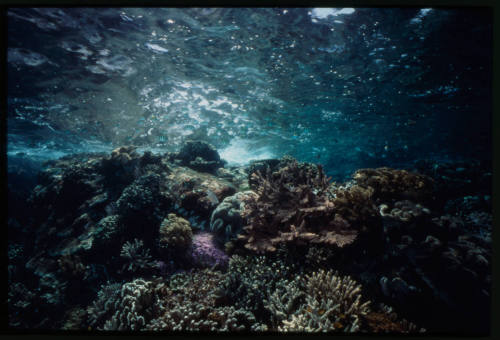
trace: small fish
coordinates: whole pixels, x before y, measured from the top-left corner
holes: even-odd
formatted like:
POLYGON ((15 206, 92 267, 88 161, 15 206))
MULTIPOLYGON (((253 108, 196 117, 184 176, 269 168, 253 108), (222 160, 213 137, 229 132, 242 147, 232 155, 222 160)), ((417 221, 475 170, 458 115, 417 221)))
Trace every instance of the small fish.
POLYGON ((215 205, 219 204, 219 201, 217 197, 211 190, 207 190, 206 193, 208 198, 211 202, 212 203, 215 205))

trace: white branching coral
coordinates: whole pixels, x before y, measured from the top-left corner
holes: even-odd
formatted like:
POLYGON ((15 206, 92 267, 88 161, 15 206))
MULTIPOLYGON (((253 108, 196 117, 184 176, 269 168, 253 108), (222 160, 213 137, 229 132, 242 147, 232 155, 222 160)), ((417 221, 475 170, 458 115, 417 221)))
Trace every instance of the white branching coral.
POLYGON ((360 323, 360 317, 365 316, 370 312, 369 305, 369 301, 361 303, 361 286, 349 277, 341 277, 331 271, 318 270, 319 271, 305 277, 304 284, 306 297, 304 302, 293 314, 289 314, 288 320, 283 320, 282 325, 278 327, 278 331, 291 332, 327 332, 331 331, 354 332, 359 331, 360 323))
POLYGON ((123 246, 120 255, 124 258, 128 260, 128 263, 124 264, 122 268, 123 271, 127 270, 131 272, 135 272, 139 269, 145 269, 149 268, 153 265, 151 256, 148 249, 141 249, 143 246, 143 240, 134 239, 134 243, 126 242, 123 246))
POLYGON ((162 287, 155 282, 137 279, 133 281, 123 284, 110 284, 103 286, 101 290, 98 294, 97 300, 90 306, 86 309, 89 315, 89 321, 91 326, 101 330, 140 330, 157 314, 162 305, 157 291, 162 287))
POLYGON ((268 289, 268 298, 264 300, 264 306, 271 314, 271 320, 275 326, 277 326, 290 315, 300 306, 304 299, 305 294, 301 288, 301 280, 297 279, 290 281, 285 279, 281 279, 276 284, 276 288, 272 292, 268 289))

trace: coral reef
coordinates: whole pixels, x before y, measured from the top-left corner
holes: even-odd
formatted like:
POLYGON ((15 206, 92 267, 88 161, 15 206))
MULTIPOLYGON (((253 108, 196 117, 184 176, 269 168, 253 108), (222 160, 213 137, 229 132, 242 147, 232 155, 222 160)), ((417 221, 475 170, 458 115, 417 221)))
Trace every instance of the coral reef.
MULTIPOLYGON (((331 331, 356 332, 360 330, 361 320, 364 317, 370 312, 369 301, 361 303, 361 286, 349 277, 342 277, 338 276, 331 271, 327 272, 321 270, 305 276, 302 283, 305 296, 305 301, 291 314, 292 308, 288 308, 288 314, 286 319, 281 315, 282 321, 282 325, 277 327, 280 331, 289 332, 327 332, 331 331)), ((292 288, 291 292, 295 291, 295 296, 298 296, 297 288, 292 288)))
POLYGON ((170 203, 169 199, 162 195, 160 186, 161 178, 159 174, 147 174, 138 178, 124 189, 122 193, 116 202, 117 208, 126 223, 130 224, 139 222, 143 223, 147 222, 156 223, 160 221, 164 211, 169 209, 170 203))
POLYGON ((123 266, 121 271, 127 271, 132 272, 143 271, 152 268, 154 265, 152 261, 149 249, 143 249, 143 240, 134 239, 133 242, 127 242, 123 244, 120 256, 126 260, 126 262, 123 266))
POLYGON ((173 198, 175 212, 189 221, 193 227, 201 229, 208 229, 208 221, 212 212, 224 198, 235 193, 236 189, 231 183, 223 179, 220 179, 213 175, 208 173, 199 173, 191 169, 183 167, 173 167, 171 172, 165 179, 165 183, 169 196, 173 198))
POLYGON ((258 323, 254 315, 249 311, 231 306, 221 306, 217 304, 218 297, 217 293, 223 276, 218 272, 204 270, 190 273, 183 273, 174 275, 169 282, 168 289, 164 293, 168 298, 163 300, 168 302, 164 307, 164 313, 149 324, 148 329, 155 330, 179 330, 202 331, 262 331, 266 329, 265 325, 258 323))
POLYGON ((430 199, 433 191, 433 183, 432 179, 426 176, 410 172, 406 170, 400 170, 384 167, 375 169, 359 169, 352 175, 357 184, 363 187, 368 187, 373 189, 373 199, 388 203, 392 200, 410 200, 420 202, 430 199))
POLYGON ((238 309, 243 309, 251 311, 257 317, 260 322, 268 319, 270 315, 268 309, 265 308, 265 302, 269 293, 275 289, 275 286, 280 279, 290 279, 293 274, 293 269, 282 261, 269 259, 263 256, 245 256, 233 255, 229 261, 229 266, 227 274, 221 285, 219 292, 219 300, 224 302, 238 309))
POLYGON ((201 232, 193 236, 191 257, 194 265, 198 267, 212 267, 221 269, 225 269, 227 266, 229 261, 229 257, 222 250, 218 248, 215 242, 213 235, 207 232, 201 232))
POLYGON ((245 248, 259 253, 275 251, 278 244, 291 242, 301 244, 315 243, 335 245, 341 248, 354 242, 360 232, 375 232, 379 225, 373 204, 370 199, 371 191, 357 186, 346 189, 338 189, 334 198, 330 199, 328 192, 329 183, 320 166, 316 167, 300 164, 296 160, 285 159, 283 167, 272 174, 269 169, 264 176, 258 172, 252 175, 259 185, 254 189, 259 198, 249 200, 242 215, 247 219, 247 223, 238 239, 244 243, 245 248))
POLYGON ((255 200, 258 196, 252 191, 243 191, 227 197, 220 203, 212 213, 210 220, 210 231, 214 232, 219 240, 223 243, 227 242, 235 238, 241 231, 245 221, 242 214, 245 209, 246 202, 253 199, 255 200))
POLYGON ((81 262, 81 258, 77 255, 71 255, 67 254, 62 256, 58 259, 58 263, 62 272, 69 276, 69 277, 81 279, 85 280, 88 276, 88 266, 86 266, 81 262))
POLYGON ((400 319, 397 314, 393 311, 392 307, 382 304, 380 304, 377 310, 369 312, 365 317, 367 326, 371 332, 376 333, 423 333, 427 331, 423 328, 420 328, 411 322, 405 319, 400 319))
POLYGON ((122 244, 123 244, 124 240, 125 229, 124 224, 120 219, 121 219, 120 215, 109 215, 104 217, 97 223, 96 228, 92 233, 94 241, 93 242, 93 250, 100 251, 106 249, 113 249, 122 244))
POLYGON ((407 200, 394 202, 392 210, 387 204, 381 204, 379 207, 379 211, 382 217, 387 217, 399 220, 405 222, 409 221, 424 214, 430 214, 430 210, 424 207, 420 204, 416 204, 407 200))
POLYGON ((224 166, 224 163, 221 159, 216 149, 211 145, 206 142, 187 140, 179 152, 171 155, 171 160, 178 160, 181 165, 187 166, 197 171, 213 173, 219 168, 224 166))
POLYGON ((192 243, 193 234, 190 223, 182 217, 179 217, 174 214, 169 214, 162 222, 160 226, 159 235, 159 248, 167 250, 169 252, 175 252, 182 251, 190 247, 192 243))
POLYGON ((150 281, 146 281, 142 279, 137 279, 122 285, 112 284, 105 285, 98 294, 98 298, 87 309, 90 325, 96 329, 109 330, 140 330, 151 320, 159 305, 158 296, 154 288, 156 283, 150 281))
POLYGON ((298 162, 291 157, 253 162, 249 166, 222 168, 222 162, 204 146, 194 143, 175 154, 154 155, 148 151, 140 155, 134 147, 119 147, 109 154, 83 154, 68 156, 48 163, 25 206, 32 206, 29 216, 9 216, 9 294, 9 325, 16 328, 144 330, 242 331, 419 332, 413 321, 431 331, 457 330, 467 332, 487 329, 491 282, 492 240, 491 190, 486 185, 491 176, 481 174, 471 166, 423 168, 423 174, 387 168, 361 169, 354 174, 354 180, 339 184, 330 182, 319 165, 298 162), (369 309, 365 300, 386 303, 396 309, 403 320, 388 307, 369 309), (189 155, 190 148, 207 153, 189 155), (461 186, 447 193, 440 190, 461 186))

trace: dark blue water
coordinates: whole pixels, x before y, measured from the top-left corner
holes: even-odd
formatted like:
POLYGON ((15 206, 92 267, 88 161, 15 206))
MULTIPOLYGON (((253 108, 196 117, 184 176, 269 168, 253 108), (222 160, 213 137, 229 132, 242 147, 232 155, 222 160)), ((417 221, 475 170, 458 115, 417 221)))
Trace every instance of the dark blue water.
POLYGON ((245 163, 252 159, 279 157, 287 153, 304 161, 320 161, 331 175, 343 178, 357 168, 379 165, 411 166, 416 157, 440 160, 461 160, 473 157, 488 159, 491 155, 491 56, 492 28, 490 12, 477 9, 378 9, 360 8, 345 11, 323 8, 259 9, 229 8, 197 9, 130 8, 96 9, 67 8, 12 9, 8 13, 8 157, 20 152, 32 157, 53 158, 65 153, 111 149, 116 145, 131 144, 154 150, 177 150, 186 138, 204 140, 213 144, 230 163, 245 163))

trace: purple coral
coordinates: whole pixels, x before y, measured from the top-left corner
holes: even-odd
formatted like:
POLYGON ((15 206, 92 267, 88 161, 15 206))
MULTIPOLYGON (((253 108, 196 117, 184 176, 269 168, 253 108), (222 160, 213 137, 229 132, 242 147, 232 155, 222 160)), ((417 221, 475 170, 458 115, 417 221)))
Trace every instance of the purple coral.
POLYGON ((229 258, 221 249, 217 248, 214 237, 211 233, 206 232, 202 232, 193 236, 192 247, 192 258, 195 265, 202 267, 210 267, 214 266, 217 268, 227 268, 229 258))

